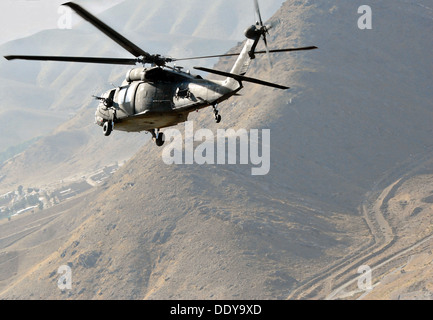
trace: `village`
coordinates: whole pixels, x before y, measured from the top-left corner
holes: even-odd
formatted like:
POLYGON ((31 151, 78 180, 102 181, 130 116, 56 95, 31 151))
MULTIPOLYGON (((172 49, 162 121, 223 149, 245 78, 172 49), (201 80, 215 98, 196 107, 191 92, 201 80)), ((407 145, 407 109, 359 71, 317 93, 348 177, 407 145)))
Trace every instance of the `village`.
POLYGON ((36 213, 42 210, 50 208, 76 197, 100 185, 119 169, 119 163, 105 167, 75 181, 68 181, 70 182, 61 181, 52 186, 46 187, 25 187, 21 185, 16 189, 0 195, 0 220, 6 219, 10 220, 19 215, 26 213, 36 213))

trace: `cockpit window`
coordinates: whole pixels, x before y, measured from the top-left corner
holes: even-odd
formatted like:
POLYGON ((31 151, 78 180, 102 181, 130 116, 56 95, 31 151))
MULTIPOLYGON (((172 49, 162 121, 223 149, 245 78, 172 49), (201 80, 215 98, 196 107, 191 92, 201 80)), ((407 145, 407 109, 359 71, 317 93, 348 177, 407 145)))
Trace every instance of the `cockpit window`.
POLYGON ((124 87, 120 89, 118 96, 118 103, 121 105, 123 105, 125 101, 125 97, 127 92, 128 87, 124 87))

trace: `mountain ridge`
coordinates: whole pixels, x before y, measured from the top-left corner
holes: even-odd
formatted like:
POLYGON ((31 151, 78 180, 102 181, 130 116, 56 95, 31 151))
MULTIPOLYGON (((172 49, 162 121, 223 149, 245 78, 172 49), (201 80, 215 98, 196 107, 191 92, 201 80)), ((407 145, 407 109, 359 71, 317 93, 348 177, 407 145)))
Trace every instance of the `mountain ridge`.
MULTIPOLYGON (((357 29, 357 9, 363 2, 332 1, 314 2, 287 0, 272 18, 280 21, 273 31, 270 43, 276 46, 317 45, 320 49, 313 52, 274 56, 275 73, 269 70, 266 57, 256 58, 248 76, 290 85, 293 90, 282 92, 246 84, 240 96, 218 106, 224 121, 218 126, 213 122, 212 112, 204 111, 190 115, 196 129, 207 128, 214 132, 219 128, 271 129, 271 169, 267 176, 252 176, 249 165, 164 165, 161 150, 150 143, 146 144, 109 180, 93 194, 74 206, 33 235, 42 244, 34 249, 35 263, 27 263, 19 242, 7 250, 21 254, 16 276, 9 277, 0 291, 1 298, 106 299, 255 299, 324 298, 341 284, 354 278, 361 263, 375 265, 404 248, 409 248, 421 239, 413 232, 419 224, 430 224, 428 203, 410 202, 410 208, 418 205, 422 210, 415 220, 399 215, 404 199, 425 199, 432 187, 426 182, 421 192, 407 198, 406 185, 395 183, 403 177, 415 177, 421 172, 431 172, 431 163, 425 159, 431 150, 431 94, 425 87, 431 70, 431 44, 425 43, 430 31, 423 28, 433 17, 416 4, 401 0, 385 2, 373 8, 375 22, 370 32, 357 29), (73 290, 63 292, 57 288, 57 268, 62 265, 71 266, 73 276, 73 290), (406 48, 416 48, 410 55, 406 55, 406 48), (388 213, 386 204, 391 205, 396 210, 388 213), (417 170, 411 170, 412 161, 417 163, 417 170), (397 86, 400 81, 406 83, 404 88, 397 86)), ((215 68, 227 71, 233 60, 223 58, 215 68)), ((410 292, 410 288, 396 282, 394 289, 410 292)), ((396 265, 387 265, 391 273, 396 265)), ((183 125, 176 127, 183 132, 183 125)))

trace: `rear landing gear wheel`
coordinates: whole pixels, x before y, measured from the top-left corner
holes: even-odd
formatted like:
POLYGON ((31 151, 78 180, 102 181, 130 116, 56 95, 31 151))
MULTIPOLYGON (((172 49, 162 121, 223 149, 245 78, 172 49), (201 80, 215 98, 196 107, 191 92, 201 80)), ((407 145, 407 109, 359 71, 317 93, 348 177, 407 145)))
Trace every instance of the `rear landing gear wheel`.
POLYGON ((165 137, 163 133, 158 130, 152 130, 151 132, 153 139, 158 147, 160 147, 164 145, 165 141, 165 137))
POLYGON ((113 129, 113 125, 112 121, 106 121, 103 125, 103 129, 104 135, 108 137, 112 133, 113 129))
POLYGON ((215 120, 218 125, 220 123, 222 119, 221 115, 217 114, 215 117, 215 120))
POLYGON ((158 134, 158 135, 156 139, 156 145, 159 147, 163 146, 165 142, 165 137, 163 133, 161 132, 159 133, 158 134))
POLYGON ((217 106, 215 105, 213 105, 213 111, 215 116, 215 120, 217 124, 221 122, 222 118, 220 114, 219 116, 219 111, 217 110, 217 106))

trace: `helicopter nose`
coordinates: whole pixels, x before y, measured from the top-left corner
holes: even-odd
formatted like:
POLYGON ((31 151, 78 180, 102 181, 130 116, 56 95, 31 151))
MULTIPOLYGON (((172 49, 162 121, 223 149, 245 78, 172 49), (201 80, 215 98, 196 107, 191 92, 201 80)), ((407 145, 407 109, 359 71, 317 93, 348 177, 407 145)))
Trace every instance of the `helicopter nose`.
POLYGON ((98 115, 98 112, 96 112, 95 115, 95 124, 96 124, 102 127, 104 122, 103 118, 98 115))
POLYGON ((95 116, 95 124, 100 125, 98 126, 103 126, 104 122, 106 119, 107 118, 106 109, 101 101, 96 109, 95 116))

